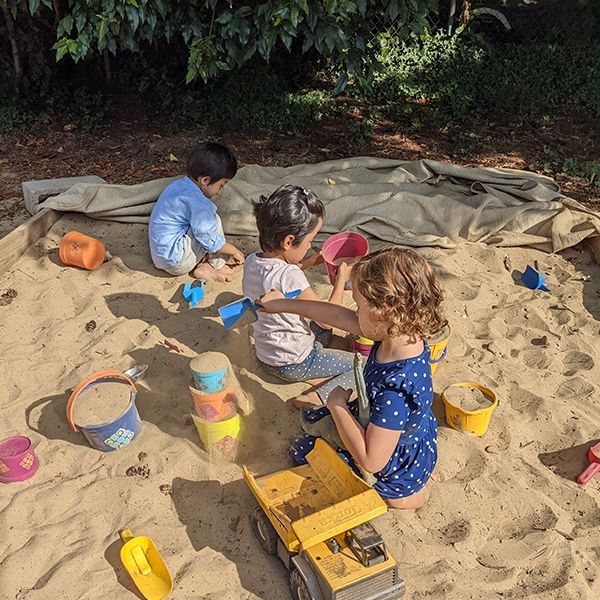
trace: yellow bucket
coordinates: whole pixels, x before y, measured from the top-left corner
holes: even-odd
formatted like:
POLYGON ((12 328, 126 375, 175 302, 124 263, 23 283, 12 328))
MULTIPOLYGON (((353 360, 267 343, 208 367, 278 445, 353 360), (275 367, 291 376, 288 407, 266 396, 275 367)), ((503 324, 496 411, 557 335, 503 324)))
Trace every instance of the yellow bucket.
POLYGON ((495 392, 486 387, 475 383, 467 382, 459 382, 446 387, 442 393, 442 398, 445 408, 446 421, 449 426, 456 430, 471 434, 479 437, 485 434, 489 425, 493 411, 498 406, 499 402, 495 392), (451 403, 447 396, 447 390, 453 387, 464 387, 478 390, 488 398, 492 402, 490 406, 481 409, 473 410, 466 410, 451 403))
POLYGON ((448 323, 442 329, 428 340, 430 351, 431 375, 435 374, 440 362, 445 359, 447 346, 449 340, 452 332, 448 323))
POLYGON ((234 458, 238 445, 238 439, 241 427, 241 422, 240 415, 237 414, 233 417, 223 421, 215 422, 208 422, 192 414, 193 420, 201 441, 205 450, 210 454, 218 453, 228 458, 234 458))

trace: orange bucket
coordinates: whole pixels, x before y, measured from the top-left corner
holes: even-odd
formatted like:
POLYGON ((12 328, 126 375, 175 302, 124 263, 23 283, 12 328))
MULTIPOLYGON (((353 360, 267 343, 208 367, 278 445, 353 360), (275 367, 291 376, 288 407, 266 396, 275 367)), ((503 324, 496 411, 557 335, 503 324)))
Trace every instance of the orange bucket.
POLYGON ((105 256, 105 246, 102 241, 76 231, 69 231, 62 239, 59 248, 59 259, 66 265, 78 267, 88 270, 95 270, 103 263, 105 256))
POLYGON ((195 411, 198 416, 205 421, 212 422, 216 422, 228 419, 232 417, 236 414, 236 395, 230 388, 213 393, 205 393, 198 390, 194 386, 189 386, 191 396, 194 402, 195 411))

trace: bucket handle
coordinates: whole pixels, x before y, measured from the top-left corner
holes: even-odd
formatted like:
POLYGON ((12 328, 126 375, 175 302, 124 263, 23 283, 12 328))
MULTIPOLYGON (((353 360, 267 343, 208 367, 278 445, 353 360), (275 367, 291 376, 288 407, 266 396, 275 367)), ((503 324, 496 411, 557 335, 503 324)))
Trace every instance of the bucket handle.
POLYGON ((86 387, 95 382, 106 378, 121 379, 129 384, 135 394, 137 391, 135 385, 131 379, 119 371, 113 370, 106 370, 97 372, 89 376, 80 382, 73 390, 68 400, 66 407, 66 417, 73 431, 77 431, 77 428, 74 423, 72 415, 73 404, 79 395, 86 387))
POLYGON ((436 359, 431 359, 430 362, 432 364, 436 364, 444 360, 446 356, 447 350, 445 347, 441 355, 436 359))

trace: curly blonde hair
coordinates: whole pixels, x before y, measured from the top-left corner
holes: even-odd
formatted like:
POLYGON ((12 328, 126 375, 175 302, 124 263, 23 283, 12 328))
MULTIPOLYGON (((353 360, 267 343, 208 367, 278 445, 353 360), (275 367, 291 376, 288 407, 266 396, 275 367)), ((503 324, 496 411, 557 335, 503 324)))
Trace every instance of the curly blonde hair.
POLYGON ((441 330, 447 323, 441 311, 443 292, 434 275, 428 262, 413 250, 394 247, 371 253, 353 266, 351 274, 352 284, 365 299, 376 320, 388 325, 388 334, 429 337, 441 330))

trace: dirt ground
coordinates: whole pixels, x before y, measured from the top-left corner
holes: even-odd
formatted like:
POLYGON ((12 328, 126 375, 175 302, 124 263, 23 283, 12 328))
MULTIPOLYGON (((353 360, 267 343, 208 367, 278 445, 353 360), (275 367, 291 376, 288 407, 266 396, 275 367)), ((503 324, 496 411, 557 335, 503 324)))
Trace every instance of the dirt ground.
POLYGON ((244 133, 205 128, 197 128, 174 133, 152 117, 130 110, 115 113, 110 122, 98 133, 80 132, 75 124, 37 124, 31 130, 0 137, 0 235, 28 218, 21 199, 21 182, 28 180, 95 174, 112 183, 135 183, 184 172, 187 152, 199 139, 219 139, 231 146, 241 164, 258 163, 265 165, 287 166, 349 156, 365 155, 412 160, 423 158, 454 162, 466 166, 507 167, 541 172, 556 178, 565 194, 596 210, 600 210, 600 189, 593 182, 555 172, 551 166, 568 157, 583 162, 599 160, 600 154, 600 131, 596 121, 573 118, 551 119, 541 125, 535 125, 516 119, 512 122, 492 123, 474 122, 459 129, 442 128, 435 122, 419 117, 416 130, 414 118, 381 119, 365 127, 359 110, 344 117, 330 117, 307 128, 302 133, 261 130, 244 133))

